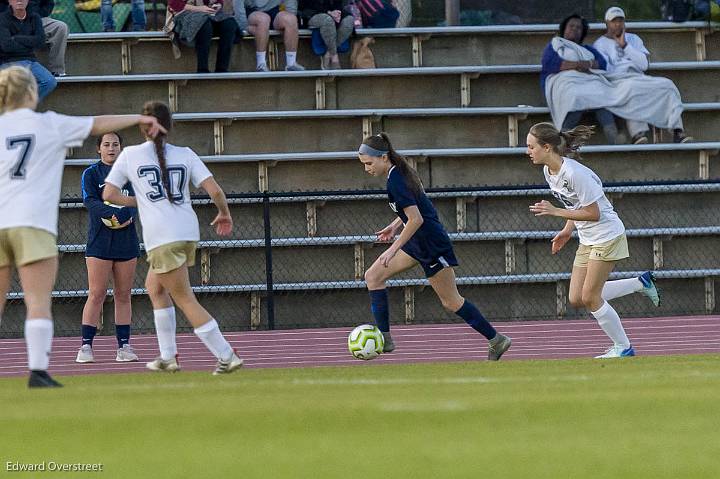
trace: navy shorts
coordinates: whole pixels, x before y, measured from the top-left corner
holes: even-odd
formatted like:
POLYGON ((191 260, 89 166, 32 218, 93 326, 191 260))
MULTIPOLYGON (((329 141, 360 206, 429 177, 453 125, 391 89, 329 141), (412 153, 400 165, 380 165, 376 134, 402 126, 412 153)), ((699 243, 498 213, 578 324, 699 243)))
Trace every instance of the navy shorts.
POLYGON ((102 257, 104 256, 89 254, 91 255, 86 255, 86 257, 91 257, 96 258, 101 260, 117 262, 124 262, 136 259, 138 258, 134 256, 127 258, 114 258, 102 257))
POLYGON ((446 267, 451 267, 458 266, 459 263, 455 256, 453 249, 451 248, 430 256, 423 254, 416 250, 410 244, 410 248, 407 244, 401 248, 406 254, 407 254, 417 261, 418 261, 424 272, 426 277, 430 278, 446 267))
MULTIPOLYGON (((271 29, 275 28, 273 26, 275 18, 278 15, 280 11, 279 7, 275 7, 271 9, 271 10, 263 12, 270 16, 270 29, 271 29)), ((252 13, 257 11, 261 11, 262 12, 263 11, 258 9, 252 8, 246 8, 246 15, 248 19, 252 13)))

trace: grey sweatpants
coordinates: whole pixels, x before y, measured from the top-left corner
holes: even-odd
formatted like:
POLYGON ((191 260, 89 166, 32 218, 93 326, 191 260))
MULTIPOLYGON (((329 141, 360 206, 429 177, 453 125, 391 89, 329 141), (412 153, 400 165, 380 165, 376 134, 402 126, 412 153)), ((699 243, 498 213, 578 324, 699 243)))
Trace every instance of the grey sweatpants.
POLYGON ((48 70, 54 74, 65 74, 65 56, 68 34, 68 27, 64 22, 48 17, 43 17, 42 23, 46 37, 46 43, 49 47, 48 61, 46 66, 48 70))
POLYGON ((327 47, 329 55, 333 55, 337 54, 337 48, 351 36, 354 24, 354 16, 348 16, 344 17, 339 24, 336 24, 333 18, 325 13, 317 14, 310 18, 308 24, 310 28, 319 28, 321 36, 327 47))

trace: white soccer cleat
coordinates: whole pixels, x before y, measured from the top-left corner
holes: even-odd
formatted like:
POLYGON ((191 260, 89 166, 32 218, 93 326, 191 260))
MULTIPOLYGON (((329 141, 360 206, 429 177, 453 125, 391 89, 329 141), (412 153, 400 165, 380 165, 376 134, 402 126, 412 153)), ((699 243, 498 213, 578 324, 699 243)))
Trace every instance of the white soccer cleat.
POLYGON ((154 360, 150 362, 146 363, 146 368, 152 371, 159 372, 175 372, 180 370, 180 366, 176 356, 168 360, 163 360, 162 357, 158 357, 154 360))
POLYGON ((135 362, 139 359, 133 348, 128 344, 124 344, 122 348, 117 349, 116 362, 135 362))
POLYGON ((217 364, 216 368, 213 372, 213 375, 229 374, 240 368, 243 364, 243 360, 237 356, 237 355, 234 351, 231 357, 228 361, 219 360, 217 364))
POLYGON ((91 345, 86 344, 82 345, 77 354, 76 361, 78 363, 94 363, 94 357, 91 345))
POLYGON ((633 347, 631 345, 626 348, 623 346, 617 345, 613 345, 607 349, 605 353, 601 355, 595 356, 596 359, 607 359, 614 358, 631 357, 635 356, 635 352, 633 347))

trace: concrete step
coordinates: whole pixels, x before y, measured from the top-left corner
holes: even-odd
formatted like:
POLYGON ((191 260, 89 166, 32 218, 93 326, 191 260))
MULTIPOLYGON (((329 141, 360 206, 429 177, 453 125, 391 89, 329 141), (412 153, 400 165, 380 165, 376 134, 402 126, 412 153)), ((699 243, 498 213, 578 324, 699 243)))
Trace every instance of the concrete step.
MULTIPOLYGON (((234 112, 180 113, 174 114, 174 127, 170 141, 181 141, 200 155, 271 153, 291 153, 354 150, 366 135, 386 131, 396 143, 407 150, 427 147, 442 148, 498 147, 523 145, 528 132, 533 124, 543 121, 552 121, 547 107, 470 107, 462 108, 331 110, 311 110, 272 112, 234 112), (269 137, 267 132, 283 132, 269 137)), ((683 118, 686 130, 698 141, 717 141, 720 128, 720 103, 688 103, 683 118)), ((76 159, 92 158, 96 157, 95 139, 89 139, 82 148, 74 148, 68 157, 76 159)), ((138 129, 122 131, 125 144, 130 145, 144 141, 138 129)), ((656 130, 656 142, 672 142, 672 136, 669 131, 656 130)), ((591 144, 608 144, 601 128, 597 127, 591 144)), ((597 121, 591 114, 583 122, 593 124, 597 121)), ((625 130, 625 120, 617 120, 619 130, 625 130)), ((625 133, 625 141, 629 144, 629 134, 625 133)))
MULTIPOLYGON (((102 76, 70 76, 60 78, 58 88, 42 105, 47 108, 69 114, 93 115, 115 113, 136 113, 147 99, 165 100, 175 112, 249 111, 332 109, 469 107, 473 106, 544 105, 544 98, 538 84, 539 64, 503 66, 423 67, 359 70, 252 73, 125 75, 102 76), (97 102, 88 102, 88 90, 93 92, 97 102)), ((715 87, 720 61, 651 63, 649 74, 667 77, 674 81, 686 103, 720 101, 720 91, 715 87)))
MULTIPOLYGON (((501 65, 533 63, 538 61, 547 43, 556 33, 557 25, 518 25, 514 26, 392 29, 358 30, 358 36, 371 36, 376 40, 372 47, 378 67, 387 68, 422 66, 501 65)), ((183 47, 181 59, 173 59, 169 40, 160 32, 128 33, 110 34, 70 34, 68 45, 68 72, 74 75, 97 75, 194 72, 196 68, 196 57, 193 48, 183 47)), ((685 61, 719 59, 720 35, 703 22, 688 22, 680 25, 662 22, 629 22, 626 28, 642 37, 654 61, 685 61)), ((254 39, 248 35, 234 48, 230 71, 255 71, 254 39)), ((309 30, 301 30, 297 61, 310 68, 319 69, 319 58, 312 53, 309 30)), ((281 69, 285 66, 282 36, 272 30, 268 49, 270 65, 275 69, 281 69)), ((604 30, 604 24, 592 24, 586 43, 591 44, 604 30)), ((349 67, 349 54, 344 54, 343 67, 349 67)), ((210 55, 212 67, 215 56, 215 41, 210 55)))
MULTIPOLYGON (((501 321, 568 318, 587 318, 587 312, 570 307, 566 302, 569 273, 547 277, 547 281, 485 284, 466 284, 460 279, 459 292, 478 306, 487 318, 494 322, 501 321)), ((348 326, 372 322, 367 292, 361 284, 357 287, 340 289, 311 289, 276 291, 273 296, 276 329, 309 327, 348 326)), ((647 298, 634 294, 613 301, 613 306, 622 317, 643 316, 666 316, 696 314, 717 314, 720 301, 719 289, 714 287, 716 280, 688 271, 657 272, 666 298, 659 308, 654 308, 647 298)), ((247 292, 203 292, 199 290, 196 295, 225 331, 256 329, 267 329, 267 299, 264 294, 247 292)), ((432 289, 421 285, 393 286, 388 289, 391 324, 416 323, 460 322, 455 315, 443 309, 432 289)), ((56 335, 80 335, 80 325, 85 296, 69 297, 53 299, 53 308, 56 335)), ((152 308, 146 295, 134 295, 133 300, 133 330, 135 334, 153 332, 152 308)), ((22 331, 22 322, 25 312, 22 302, 12 298, 6 306, 0 331, 0 337, 8 331, 22 331)), ((109 297, 103 310, 104 326, 99 334, 113 334, 113 305, 109 297)), ((179 331, 189 331, 187 322, 179 309, 177 309, 179 331)), ((612 278, 640 274, 636 271, 610 277, 612 278)))
MULTIPOLYGON (((291 191, 315 191, 381 189, 385 187, 384 180, 366 175, 357 158, 354 147, 351 151, 233 155, 202 157, 226 192, 291 191)), ((703 143, 601 146, 587 146, 581 150, 583 163, 595 171, 605 182, 634 181, 692 180, 720 177, 720 142, 703 143)), ((414 161, 426 188, 464 186, 536 184, 543 179, 541 170, 530 164, 523 147, 507 148, 397 149, 414 161)), ((80 181, 82 171, 95 160, 67 160, 61 196, 75 198, 81 196, 80 181)))

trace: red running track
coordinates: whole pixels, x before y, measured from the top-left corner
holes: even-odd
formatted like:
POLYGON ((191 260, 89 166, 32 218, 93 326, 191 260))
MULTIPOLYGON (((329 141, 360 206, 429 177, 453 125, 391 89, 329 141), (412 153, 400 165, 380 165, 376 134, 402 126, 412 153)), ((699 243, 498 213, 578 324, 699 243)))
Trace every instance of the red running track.
MULTIPOLYGON (((347 349, 347 336, 352 328, 312 329, 226 333, 227 338, 249 368, 340 366, 365 364, 351 357, 347 349)), ((587 358, 602 353, 610 343, 595 321, 589 320, 569 321, 537 321, 497 323, 497 329, 513 338, 513 346, 502 360, 587 358)), ((397 349, 374 360, 373 364, 484 360, 487 352, 486 341, 465 324, 395 326, 392 330, 397 349)), ((654 355, 720 353, 720 316, 681 317, 624 319, 623 323, 638 355, 654 355)), ((140 358, 138 363, 115 363, 116 342, 113 336, 97 337, 94 342, 95 363, 79 364, 74 362, 80 342, 78 337, 54 338, 50 372, 58 375, 145 372, 144 363, 159 355, 155 335, 137 335, 130 340, 140 358)), ((216 361, 198 339, 192 334, 181 334, 177 340, 180 360, 183 370, 213 370, 216 361)), ((24 339, 0 340, 0 378, 27 375, 24 339)))

